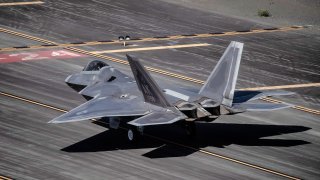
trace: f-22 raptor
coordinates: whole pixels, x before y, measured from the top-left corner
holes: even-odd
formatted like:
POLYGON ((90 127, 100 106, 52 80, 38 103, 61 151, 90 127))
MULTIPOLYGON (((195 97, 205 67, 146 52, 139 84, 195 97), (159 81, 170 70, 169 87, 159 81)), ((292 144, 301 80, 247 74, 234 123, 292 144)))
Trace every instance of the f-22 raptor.
POLYGON ((281 95, 288 95, 292 94, 291 92, 276 90, 278 91, 249 91, 235 90, 236 83, 243 49, 243 43, 232 41, 225 51, 219 61, 202 87, 196 91, 173 85, 167 84, 160 87, 136 57, 127 55, 127 56, 134 78, 128 76, 102 61, 96 60, 92 61, 79 73, 68 76, 65 81, 71 87, 77 91, 89 101, 52 120, 50 123, 62 123, 94 119, 103 121, 109 124, 109 128, 113 129, 117 129, 121 126, 127 127, 128 131, 128 138, 131 142, 144 133, 145 127, 149 126, 178 123, 183 124, 188 135, 194 135, 196 131, 195 122, 200 121, 210 122, 222 115, 231 115, 248 111, 265 111, 276 110, 290 107, 289 104, 280 103, 278 104, 257 102, 253 101, 266 96, 281 95))

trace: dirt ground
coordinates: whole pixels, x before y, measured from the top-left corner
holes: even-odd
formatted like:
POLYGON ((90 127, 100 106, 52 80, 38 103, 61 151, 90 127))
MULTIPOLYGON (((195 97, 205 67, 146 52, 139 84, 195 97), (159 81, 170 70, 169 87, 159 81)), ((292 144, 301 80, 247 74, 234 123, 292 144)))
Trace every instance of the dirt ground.
POLYGON ((171 3, 183 5, 190 8, 194 8, 206 11, 214 12, 220 14, 232 16, 242 19, 248 19, 254 21, 260 22, 267 24, 280 26, 303 25, 311 25, 315 28, 319 30, 320 26, 320 0, 196 0, 198 1, 190 0, 162 0, 171 3), (262 10, 267 10, 271 13, 271 17, 259 17, 257 12, 261 9, 262 10))

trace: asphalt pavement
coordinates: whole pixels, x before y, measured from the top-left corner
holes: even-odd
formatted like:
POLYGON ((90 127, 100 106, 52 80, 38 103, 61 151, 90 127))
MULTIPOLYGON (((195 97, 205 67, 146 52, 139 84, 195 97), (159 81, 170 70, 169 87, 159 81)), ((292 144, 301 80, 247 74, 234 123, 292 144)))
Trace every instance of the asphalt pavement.
MULTIPOLYGON (((41 49, 18 49, 10 51, 1 51, 3 48, 41 45, 45 43, 0 31, 0 58, 13 58, 8 63, 0 59, 0 92, 22 97, 22 100, 0 94, 0 176, 16 179, 295 179, 319 179, 320 120, 319 115, 290 108, 283 111, 246 113, 231 116, 223 116, 211 123, 197 123, 197 137, 188 138, 183 129, 174 126, 147 127, 145 136, 136 144, 127 143, 125 130, 110 131, 106 128, 87 121, 65 124, 48 124, 47 122, 63 113, 56 110, 41 106, 37 102, 63 109, 68 111, 86 101, 64 83, 64 79, 69 75, 80 71, 90 61, 98 58, 70 51, 61 47, 41 49), (31 101, 26 102, 23 97, 31 101)), ((60 0, 48 1, 40 5, 10 6, 0 7, 0 28, 6 29, 59 43, 98 41, 117 39, 119 35, 129 35, 134 38, 226 32, 271 28, 270 26, 249 21, 156 1, 142 1, 122 0, 114 2, 60 0)), ((142 51, 128 52, 140 58, 144 65, 204 81, 216 64, 228 44, 233 40, 245 43, 238 81, 237 88, 274 86, 298 84, 319 83, 320 77, 319 65, 320 49, 320 38, 319 33, 306 28, 284 31, 202 37, 195 37, 132 42, 126 48, 119 43, 76 47, 86 51, 97 51, 115 49, 146 48, 142 51), (208 46, 154 50, 147 48, 161 46, 169 46, 208 43, 208 46)), ((286 89, 297 93, 287 97, 275 98, 285 102, 316 110, 320 109, 319 87, 286 89)), ((201 88, 200 84, 155 73, 151 74, 156 80, 192 88, 201 88)), ((127 74, 131 75, 129 66, 106 60, 107 63, 127 74)), ((125 61, 126 52, 104 53, 103 55, 125 61)))

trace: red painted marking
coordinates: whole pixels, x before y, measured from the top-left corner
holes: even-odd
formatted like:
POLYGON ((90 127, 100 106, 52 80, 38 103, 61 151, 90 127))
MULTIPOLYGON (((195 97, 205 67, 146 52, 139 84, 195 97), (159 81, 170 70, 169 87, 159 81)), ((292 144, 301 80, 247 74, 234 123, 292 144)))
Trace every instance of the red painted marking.
POLYGON ((51 51, 47 51, 27 52, 16 53, 6 54, 0 54, 0 63, 23 62, 22 61, 44 60, 57 59, 67 59, 81 57, 86 57, 87 55, 75 53, 70 51, 64 50, 52 50, 51 51))

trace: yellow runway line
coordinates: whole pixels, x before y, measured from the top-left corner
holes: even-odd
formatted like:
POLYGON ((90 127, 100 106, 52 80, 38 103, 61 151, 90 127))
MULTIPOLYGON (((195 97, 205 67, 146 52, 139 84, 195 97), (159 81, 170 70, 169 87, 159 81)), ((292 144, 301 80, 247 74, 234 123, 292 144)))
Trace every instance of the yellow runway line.
POLYGON ((62 112, 66 112, 68 111, 58 108, 48 105, 38 102, 28 99, 17 96, 10 94, 2 92, 0 92, 0 95, 2 95, 15 99, 23 101, 29 103, 33 104, 47 108, 62 112))
POLYGON ((47 44, 57 44, 57 43, 50 41, 40 38, 29 35, 22 33, 14 31, 8 29, 0 28, 0 32, 2 32, 13 35, 20 37, 21 37, 31 40, 44 43, 47 44))
POLYGON ((0 175, 0 180, 13 180, 13 179, 0 175))
POLYGON ((306 112, 318 115, 320 115, 320 111, 308 108, 301 106, 293 106, 295 107, 291 107, 294 109, 306 112))
POLYGON ((171 49, 182 48, 195 47, 210 46, 210 44, 206 43, 202 43, 200 44, 193 44, 179 45, 165 46, 147 47, 143 48, 139 48, 121 49, 112 50, 98 51, 92 51, 90 52, 98 54, 109 53, 128 52, 144 51, 157 50, 171 49))
POLYGON ((5 3, 0 3, 0 6, 13 6, 28 5, 33 5, 42 4, 45 2, 39 1, 32 1, 30 2, 19 2, 5 3))
MULTIPOLYGON (((308 108, 301 106, 296 105, 291 108, 302 111, 313 114, 320 115, 320 111, 318 110, 308 108)), ((267 97, 263 98, 260 99, 263 100, 267 102, 278 103, 285 103, 285 102, 271 98, 267 97)))

